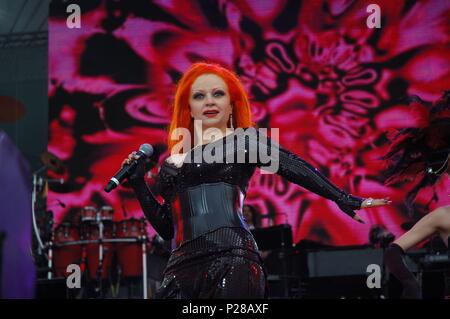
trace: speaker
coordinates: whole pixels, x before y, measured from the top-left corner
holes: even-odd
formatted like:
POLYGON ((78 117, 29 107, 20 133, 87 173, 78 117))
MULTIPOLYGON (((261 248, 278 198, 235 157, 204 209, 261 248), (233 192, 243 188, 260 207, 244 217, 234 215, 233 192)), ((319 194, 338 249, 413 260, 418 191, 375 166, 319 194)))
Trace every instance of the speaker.
POLYGON ((264 228, 258 228, 251 230, 252 233, 260 250, 269 250, 289 248, 292 247, 293 241, 292 230, 291 225, 287 224, 283 224, 264 228))
POLYGON ((340 249, 315 251, 308 252, 308 265, 309 277, 333 277, 338 276, 367 275, 367 265, 374 264, 381 266, 383 265, 383 249, 357 248, 359 249, 340 249))
POLYGON ((38 279, 36 287, 37 287, 36 296, 37 299, 68 299, 68 291, 65 278, 59 278, 57 279, 38 279))

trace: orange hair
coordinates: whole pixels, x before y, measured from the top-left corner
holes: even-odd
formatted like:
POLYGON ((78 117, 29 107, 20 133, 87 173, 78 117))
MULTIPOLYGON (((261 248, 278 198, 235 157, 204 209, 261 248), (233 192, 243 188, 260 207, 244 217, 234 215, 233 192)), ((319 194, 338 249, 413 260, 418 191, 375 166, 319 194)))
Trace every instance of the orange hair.
POLYGON ((180 141, 171 139, 172 132, 177 128, 186 128, 190 131, 192 139, 194 136, 194 128, 193 121, 190 114, 190 107, 189 102, 190 90, 193 83, 198 77, 204 74, 214 74, 222 78, 228 87, 230 97, 230 101, 232 105, 233 123, 233 128, 244 128, 254 126, 251 117, 251 110, 249 100, 245 90, 237 75, 233 72, 220 65, 202 62, 195 63, 187 70, 179 81, 176 89, 171 122, 168 131, 168 149, 171 152, 173 146, 180 141))

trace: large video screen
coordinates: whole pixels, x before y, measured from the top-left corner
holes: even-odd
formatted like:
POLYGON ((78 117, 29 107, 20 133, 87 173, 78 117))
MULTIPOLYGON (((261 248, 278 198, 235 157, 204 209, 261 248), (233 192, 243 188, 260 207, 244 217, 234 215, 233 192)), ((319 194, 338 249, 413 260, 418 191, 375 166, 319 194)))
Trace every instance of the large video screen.
MULTIPOLYGON (((51 184, 46 205, 54 214, 56 223, 75 220, 85 206, 112 206, 115 220, 144 217, 131 188, 123 186, 108 194, 102 189, 118 169, 123 159, 143 143, 151 143, 155 149, 155 164, 148 179, 149 186, 153 184, 162 160, 169 155, 166 146, 167 132, 177 80, 192 63, 199 61, 219 63, 234 70, 238 74, 250 96, 254 121, 262 128, 279 128, 280 144, 315 166, 337 185, 350 193, 364 197, 391 198, 393 205, 359 211, 366 224, 357 223, 341 212, 337 205, 275 175, 255 173, 245 201, 265 216, 262 226, 291 224, 295 242, 309 240, 328 245, 360 245, 368 243, 371 226, 383 225, 396 236, 404 232, 402 224, 412 220, 403 202, 411 184, 384 186, 381 176, 385 164, 381 159, 388 149, 386 134, 392 130, 415 125, 416 116, 402 98, 415 94, 427 101, 436 101, 449 86, 449 35, 450 1, 377 1, 379 11, 369 8, 371 1, 285 1, 263 0, 160 1, 137 0, 128 1, 96 0, 72 1, 81 11, 77 19, 76 9, 68 12, 66 1, 52 1, 49 22, 49 150, 64 162, 68 169, 62 176, 52 173, 54 178, 65 178, 63 185, 51 184), (375 16, 378 11, 380 19, 378 27, 375 16)), ((426 188, 419 193, 415 206, 421 215, 449 202, 449 178, 445 176, 432 188, 426 188)), ((150 235, 155 231, 149 226, 150 235)))

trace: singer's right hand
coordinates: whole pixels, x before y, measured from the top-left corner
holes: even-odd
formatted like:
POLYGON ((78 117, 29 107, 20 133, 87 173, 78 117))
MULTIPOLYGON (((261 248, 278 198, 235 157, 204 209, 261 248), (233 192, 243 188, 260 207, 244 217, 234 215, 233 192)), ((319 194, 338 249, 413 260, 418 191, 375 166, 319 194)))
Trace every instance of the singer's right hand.
MULTIPOLYGON (((129 176, 128 180, 131 185, 135 184, 144 180, 145 170, 145 161, 140 161, 137 166, 135 171, 129 176)), ((133 161, 139 159, 139 155, 137 155, 137 152, 133 152, 129 154, 129 155, 122 163, 122 167, 127 164, 129 164, 133 161)))
POLYGON ((136 156, 137 152, 133 151, 134 152, 130 153, 126 159, 124 159, 121 165, 121 167, 122 167, 127 164, 130 164, 132 160, 136 160, 140 157, 137 155, 136 156))

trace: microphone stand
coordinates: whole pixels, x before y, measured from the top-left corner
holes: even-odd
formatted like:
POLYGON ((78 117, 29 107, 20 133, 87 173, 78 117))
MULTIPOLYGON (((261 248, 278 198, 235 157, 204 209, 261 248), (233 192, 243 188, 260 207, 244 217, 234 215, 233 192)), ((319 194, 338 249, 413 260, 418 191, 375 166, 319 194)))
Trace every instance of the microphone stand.
MULTIPOLYGON (((144 234, 141 238, 142 255, 143 269, 143 299, 148 299, 147 284, 147 254, 146 249, 147 237, 146 237, 143 229, 142 230, 141 228, 141 233, 144 234)), ((142 228, 146 227, 144 226, 142 226, 142 228)))

